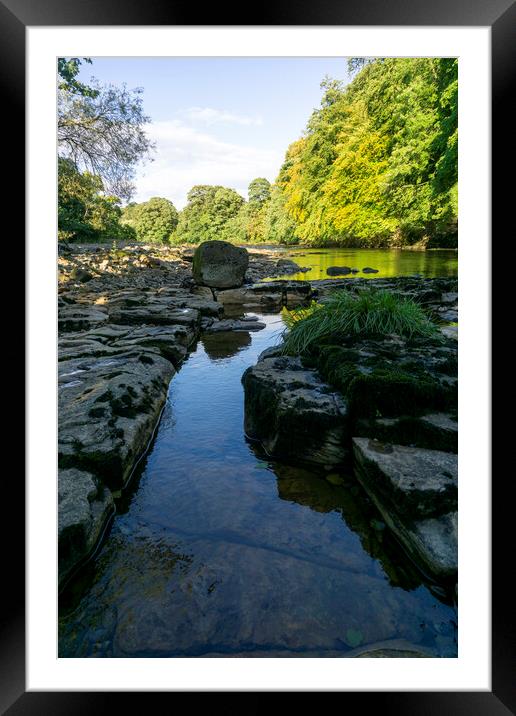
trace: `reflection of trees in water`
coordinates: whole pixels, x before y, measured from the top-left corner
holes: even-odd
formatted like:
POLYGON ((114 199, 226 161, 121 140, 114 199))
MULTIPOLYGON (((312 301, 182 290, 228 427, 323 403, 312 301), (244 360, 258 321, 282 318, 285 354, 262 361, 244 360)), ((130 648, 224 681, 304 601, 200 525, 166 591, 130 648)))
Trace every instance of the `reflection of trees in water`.
MULTIPOLYGON (((448 604, 453 602, 444 589, 426 580, 402 549, 391 532, 383 522, 381 516, 361 486, 352 474, 342 474, 332 473, 328 476, 338 484, 333 484, 322 473, 271 461, 270 465, 276 475, 278 494, 281 499, 306 506, 317 512, 324 512, 338 511, 349 528, 358 535, 363 548, 372 558, 378 560, 391 585, 410 591, 422 585, 427 586, 435 597, 448 604)), ((260 449, 253 446, 257 453, 260 449)))
POLYGON ((251 344, 251 336, 249 332, 245 331, 228 331, 224 332, 204 334, 201 339, 206 353, 210 359, 214 360, 231 357, 237 354, 237 353, 251 344))

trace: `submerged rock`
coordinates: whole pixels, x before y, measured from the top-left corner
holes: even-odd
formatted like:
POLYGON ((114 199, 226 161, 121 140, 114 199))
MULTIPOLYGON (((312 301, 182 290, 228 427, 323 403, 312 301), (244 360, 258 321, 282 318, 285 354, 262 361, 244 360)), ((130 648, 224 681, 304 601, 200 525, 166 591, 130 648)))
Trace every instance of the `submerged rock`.
POLYGON ((273 357, 266 358, 247 370, 242 377, 245 394, 245 433, 252 439, 259 440, 269 455, 290 460, 333 466, 345 463, 349 455, 347 407, 342 397, 335 393, 320 379, 315 371, 304 369, 299 358, 273 357))
POLYGON ((200 285, 221 289, 238 287, 242 285, 249 262, 249 258, 247 250, 224 241, 209 241, 203 243, 196 249, 193 257, 192 272, 195 282, 200 285))

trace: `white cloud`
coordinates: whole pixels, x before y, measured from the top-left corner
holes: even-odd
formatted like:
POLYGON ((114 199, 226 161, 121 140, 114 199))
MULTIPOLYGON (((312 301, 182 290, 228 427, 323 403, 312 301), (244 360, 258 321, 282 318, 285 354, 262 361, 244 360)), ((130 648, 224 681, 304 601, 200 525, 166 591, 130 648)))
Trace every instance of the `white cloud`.
POLYGON ((257 116, 253 117, 245 115, 241 115, 208 107, 192 107, 180 113, 187 119, 194 122, 199 122, 209 126, 216 124, 235 124, 245 126, 258 126, 263 124, 262 118, 257 116))
POLYGON ((137 192, 133 200, 138 202, 145 201, 154 196, 161 196, 170 199, 179 210, 185 206, 187 193, 195 184, 213 184, 226 186, 234 189, 247 198, 247 187, 252 179, 262 176, 274 182, 284 158, 283 152, 239 145, 222 141, 207 133, 185 124, 178 120, 154 122, 147 127, 147 135, 157 143, 153 161, 139 168, 136 179, 137 192))

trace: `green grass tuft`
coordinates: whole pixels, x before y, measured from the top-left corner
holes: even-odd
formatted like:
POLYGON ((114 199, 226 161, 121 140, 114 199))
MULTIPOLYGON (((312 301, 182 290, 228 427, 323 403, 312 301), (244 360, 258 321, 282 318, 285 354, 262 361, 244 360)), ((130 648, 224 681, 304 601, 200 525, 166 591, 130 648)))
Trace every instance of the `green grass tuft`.
POLYGON ((409 338, 416 337, 434 338, 438 336, 438 329, 430 320, 418 304, 388 291, 372 289, 363 290, 356 295, 345 290, 336 291, 322 303, 313 302, 308 308, 283 313, 286 329, 283 336, 284 340, 283 352, 287 354, 305 355, 313 348, 329 341, 336 343, 350 336, 385 335, 394 334, 409 338))

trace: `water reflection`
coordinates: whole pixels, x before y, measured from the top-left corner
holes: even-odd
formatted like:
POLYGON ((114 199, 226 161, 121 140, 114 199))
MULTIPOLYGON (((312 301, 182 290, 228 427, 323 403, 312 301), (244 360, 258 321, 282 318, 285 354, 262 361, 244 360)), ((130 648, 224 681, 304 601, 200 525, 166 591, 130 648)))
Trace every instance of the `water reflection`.
POLYGON ((205 334, 202 339, 202 343, 207 356, 214 361, 224 358, 228 358, 237 354, 238 352, 251 345, 251 336, 249 332, 241 331, 229 331, 216 333, 205 334))
POLYGON ((347 249, 295 249, 289 250, 289 255, 300 267, 310 267, 310 271, 287 275, 279 275, 270 280, 279 279, 307 280, 352 278, 356 277, 373 279, 418 274, 425 277, 456 277, 458 270, 458 252, 453 250, 414 251, 394 249, 347 249), (326 270, 334 266, 346 266, 359 269, 359 273, 332 277, 327 275, 326 270), (379 273, 371 274, 363 274, 362 269, 367 267, 377 269, 379 273))

